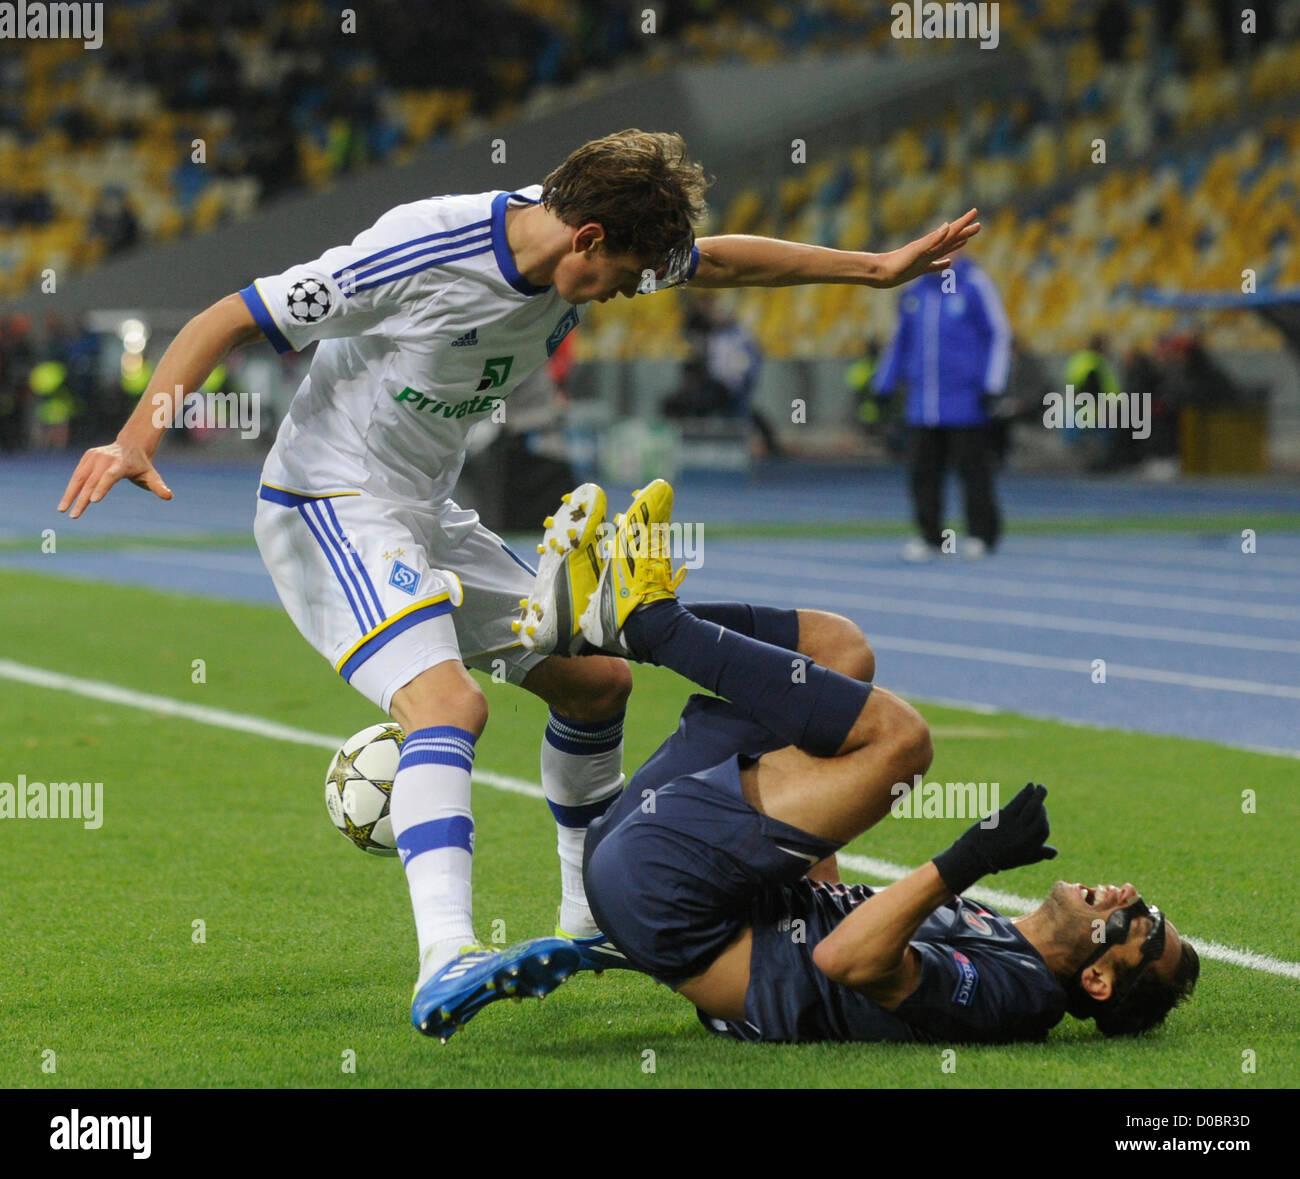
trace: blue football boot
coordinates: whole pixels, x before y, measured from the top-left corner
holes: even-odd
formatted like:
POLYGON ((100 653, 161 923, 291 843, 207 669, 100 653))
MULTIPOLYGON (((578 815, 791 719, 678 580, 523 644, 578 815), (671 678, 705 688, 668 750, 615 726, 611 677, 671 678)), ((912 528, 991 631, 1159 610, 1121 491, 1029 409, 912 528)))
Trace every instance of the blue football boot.
POLYGON ((412 1002, 412 1022, 416 1029, 444 1043, 487 1004, 506 998, 545 997, 581 966, 581 954, 572 942, 552 937, 522 942, 501 952, 471 947, 450 961, 418 989, 412 1002))

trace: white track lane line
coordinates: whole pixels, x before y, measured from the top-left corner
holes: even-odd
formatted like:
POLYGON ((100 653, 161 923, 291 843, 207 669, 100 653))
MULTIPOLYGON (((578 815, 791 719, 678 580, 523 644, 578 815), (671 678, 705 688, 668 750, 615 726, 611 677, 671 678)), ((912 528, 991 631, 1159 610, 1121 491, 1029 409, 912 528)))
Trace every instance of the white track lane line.
MULTIPOLYGON (((1040 599, 1057 599, 1087 603, 1093 611, 1119 606, 1133 606, 1168 613, 1181 611, 1300 623, 1300 607, 1230 599, 1114 589, 1104 584, 1085 586, 1077 579, 1071 584, 1036 583, 987 576, 992 567, 982 564, 977 572, 952 560, 953 574, 944 574, 938 562, 895 570, 864 568, 840 557, 831 564, 812 565, 805 559, 790 558, 789 565, 799 570, 799 577, 789 580, 800 587, 839 584, 860 588, 863 584, 878 585, 910 594, 920 591, 948 592, 1040 599)), ((772 570, 782 568, 770 555, 759 556, 729 551, 725 554, 728 573, 751 573, 768 583, 781 583, 772 570)))
MULTIPOLYGON (((346 738, 320 734, 221 709, 193 704, 0 659, 0 678, 134 708, 156 712, 230 730, 335 751, 346 738)), ((1300 979, 1300 964, 1189 937, 1189 941, 1202 956, 1275 975, 1300 979)), ((907 874, 912 869, 891 862, 849 853, 839 853, 843 867, 875 879, 896 880, 907 874)), ((473 781, 501 790, 543 800, 542 787, 528 780, 474 768, 473 781)), ((969 890, 969 895, 1013 913, 1026 912, 1037 906, 1038 901, 995 890, 979 888, 969 890)))
MULTIPOLYGON (((815 576, 801 581, 801 592, 815 594, 818 603, 833 608, 934 618, 945 621, 966 621, 1095 635, 1291 655, 1300 654, 1300 639, 1288 639, 1103 619, 1047 614, 1032 611, 876 596, 817 589, 815 576)), ((747 583, 709 580, 709 586, 719 585, 723 591, 742 594, 746 601, 754 589, 747 583)))
MULTIPOLYGON (((880 634, 873 629, 867 635, 873 648, 988 663, 1017 666, 1089 676, 1092 671, 1091 660, 1003 650, 996 648, 880 634)), ((1300 685, 1282 685, 1253 680, 1195 674, 1114 662, 1107 659, 1106 671, 1108 681, 1125 679, 1173 685, 1183 687, 1300 700, 1300 685)), ((756 592, 752 585, 711 581, 710 588, 719 587, 722 596, 744 590, 746 599, 757 604, 778 604, 789 599, 756 592)), ((866 608, 862 601, 843 594, 811 593, 810 606, 833 606, 860 611, 866 608)))
MULTIPOLYGON (((1007 565, 1010 571, 1056 576, 1104 577, 1107 584, 1130 582, 1180 588, 1285 594, 1294 594, 1294 573, 1267 569, 1256 563, 1256 555, 1239 555, 1235 571, 1224 566, 1208 572, 1190 562, 1175 569, 1157 560, 1147 563, 1143 554, 1116 554, 1100 548, 1090 554, 1063 552, 1054 542, 1035 551, 1000 549, 1000 555, 985 561, 980 567, 1007 565)), ((762 550, 769 560, 774 558, 806 562, 816 558, 863 563, 879 569, 898 569, 901 561, 896 548, 862 553, 846 546, 837 554, 830 550, 830 542, 812 542, 807 547, 772 544, 762 550)), ((951 557, 950 565, 963 568, 959 558, 951 557)), ((722 539, 717 544, 741 543, 722 539)))

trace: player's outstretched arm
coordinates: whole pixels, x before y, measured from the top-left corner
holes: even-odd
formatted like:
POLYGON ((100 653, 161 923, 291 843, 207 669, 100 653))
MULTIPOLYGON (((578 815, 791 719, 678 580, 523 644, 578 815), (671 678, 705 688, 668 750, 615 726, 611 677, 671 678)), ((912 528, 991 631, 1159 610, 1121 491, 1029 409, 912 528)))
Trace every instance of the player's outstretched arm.
POLYGON ((941 271, 951 263, 951 256, 981 230, 974 208, 963 216, 898 249, 883 253, 856 252, 746 235, 727 235, 698 239, 699 263, 691 282, 692 287, 719 288, 750 286, 781 286, 821 283, 851 283, 881 289, 897 286, 930 272, 941 271))
POLYGON ((87 450, 76 468, 57 507, 61 513, 71 506, 70 519, 78 518, 90 503, 98 503, 119 480, 127 479, 164 499, 172 499, 172 493, 152 463, 165 429, 176 413, 177 390, 197 390, 229 350, 263 335, 239 295, 229 295, 189 321, 166 350, 138 404, 112 444, 87 450))

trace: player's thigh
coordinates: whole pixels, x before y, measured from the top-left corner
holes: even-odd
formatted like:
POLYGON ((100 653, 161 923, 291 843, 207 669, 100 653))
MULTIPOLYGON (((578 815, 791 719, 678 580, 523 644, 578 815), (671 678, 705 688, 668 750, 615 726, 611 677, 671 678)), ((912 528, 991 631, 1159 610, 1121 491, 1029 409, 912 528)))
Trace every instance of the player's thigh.
POLYGON ((873 681, 875 673, 875 655, 860 627, 841 615, 819 610, 799 609, 797 613, 798 621, 798 651, 811 657, 820 665, 863 682, 873 681))
POLYGON ((741 773, 745 798, 757 811, 814 835, 844 844, 884 818, 894 800, 911 789, 914 774, 926 772, 932 752, 928 727, 913 707, 886 690, 874 687, 858 727, 865 742, 851 753, 831 758, 814 757, 790 746, 767 754, 741 773))
POLYGON ((462 595, 457 578, 431 562, 425 539, 416 523, 394 506, 367 496, 314 497, 281 491, 263 488, 254 525, 257 543, 278 594, 293 622, 312 646, 333 665, 341 677, 387 713, 394 694, 426 670, 461 658, 453 616, 462 595))
POLYGON ((477 514, 448 501, 430 513, 427 525, 432 560, 441 567, 456 573, 465 597, 453 616, 459 645, 465 664, 489 675, 495 681, 521 685, 530 672, 547 657, 523 648, 511 625, 520 615, 520 600, 533 592, 536 571, 500 537, 479 522, 477 514))

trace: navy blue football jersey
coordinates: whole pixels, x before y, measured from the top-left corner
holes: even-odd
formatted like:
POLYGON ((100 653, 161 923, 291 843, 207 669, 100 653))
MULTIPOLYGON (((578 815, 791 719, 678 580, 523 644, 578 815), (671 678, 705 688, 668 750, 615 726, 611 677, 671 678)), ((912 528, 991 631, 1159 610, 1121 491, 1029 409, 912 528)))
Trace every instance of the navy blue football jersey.
POLYGON ((813 963, 813 950, 853 909, 875 893, 868 885, 833 885, 801 879, 795 883, 767 889, 754 901, 751 914, 754 940, 745 1022, 716 1021, 701 1012, 701 1020, 715 1033, 753 1041, 809 1041, 992 1042, 1040 1038, 1065 1015, 1066 995, 1036 950, 1021 936, 1010 919, 961 896, 936 910, 919 928, 910 943, 921 956, 921 977, 916 990, 893 1011, 885 1010, 859 992, 828 979, 813 963))

